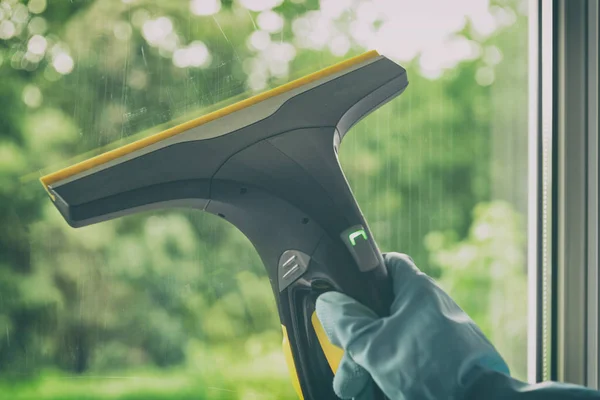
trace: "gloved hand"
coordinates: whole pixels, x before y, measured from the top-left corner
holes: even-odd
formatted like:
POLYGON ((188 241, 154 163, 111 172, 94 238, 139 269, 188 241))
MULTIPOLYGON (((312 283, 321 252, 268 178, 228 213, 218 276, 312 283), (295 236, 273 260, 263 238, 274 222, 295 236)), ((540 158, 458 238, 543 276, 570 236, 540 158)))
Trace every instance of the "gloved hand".
POLYGON ((367 400, 372 390, 370 386, 376 383, 391 400, 462 399, 470 386, 482 373, 492 370, 509 375, 509 369, 502 358, 476 325, 458 305, 430 278, 419 270, 408 256, 397 253, 388 253, 384 257, 390 275, 393 281, 394 299, 389 317, 380 318, 371 310, 346 295, 336 292, 328 292, 319 297, 316 304, 317 315, 331 343, 343 348, 345 352, 333 382, 335 393, 342 399, 356 399, 367 400))

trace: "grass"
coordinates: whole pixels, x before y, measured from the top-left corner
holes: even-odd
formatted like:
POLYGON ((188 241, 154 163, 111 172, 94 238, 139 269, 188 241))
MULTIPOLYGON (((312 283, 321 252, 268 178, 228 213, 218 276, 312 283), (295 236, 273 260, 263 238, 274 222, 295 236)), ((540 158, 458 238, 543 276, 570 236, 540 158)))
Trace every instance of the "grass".
POLYGON ((112 373, 71 375, 55 371, 44 371, 35 378, 15 381, 0 380, 0 400, 156 400, 288 400, 297 399, 288 377, 288 371, 279 352, 271 352, 247 359, 236 359, 232 354, 206 357, 200 362, 197 357, 192 359, 185 368, 177 368, 165 370, 150 369, 142 370, 129 370, 112 373))
POLYGON ((259 400, 294 399, 295 395, 288 382, 277 379, 246 380, 206 381, 191 374, 180 371, 170 371, 162 374, 148 373, 126 376, 84 376, 78 377, 47 374, 34 381, 11 383, 5 382, 0 385, 0 400, 102 400, 108 399, 131 400, 160 400, 167 399, 190 400, 224 400, 228 399, 259 400))

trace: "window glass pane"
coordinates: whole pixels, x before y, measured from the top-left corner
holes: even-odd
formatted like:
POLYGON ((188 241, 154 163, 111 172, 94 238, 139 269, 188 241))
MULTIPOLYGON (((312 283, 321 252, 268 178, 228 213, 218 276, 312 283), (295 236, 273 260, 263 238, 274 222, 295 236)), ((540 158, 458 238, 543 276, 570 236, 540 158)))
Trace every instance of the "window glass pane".
POLYGON ((411 82, 405 93, 356 125, 341 144, 340 159, 351 186, 382 250, 409 253, 423 270, 440 281, 499 348, 517 377, 526 378, 526 325, 527 69, 527 1, 507 0, 420 1, 310 0, 193 0, 189 1, 101 0, 84 2, 0 0, 0 380, 0 393, 12 399, 186 399, 296 399, 280 349, 281 331, 270 287, 260 260, 249 242, 237 229, 216 217, 189 209, 148 212, 78 229, 68 227, 36 180, 42 175, 121 144, 148 135, 373 48, 406 67, 411 82))

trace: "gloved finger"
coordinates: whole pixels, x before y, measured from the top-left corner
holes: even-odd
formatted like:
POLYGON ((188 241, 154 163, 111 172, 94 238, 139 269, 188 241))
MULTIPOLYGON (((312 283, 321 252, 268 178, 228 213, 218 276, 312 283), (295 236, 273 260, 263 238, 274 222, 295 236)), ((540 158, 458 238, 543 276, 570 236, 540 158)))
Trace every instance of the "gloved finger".
POLYGON ((394 283, 394 293, 396 296, 402 293, 402 289, 415 277, 421 275, 425 275, 415 264, 411 257, 402 253, 391 252, 384 254, 384 260, 389 273, 394 283))
POLYGON ((338 292, 328 292, 319 296, 316 302, 316 310, 317 316, 323 327, 325 332, 331 343, 343 349, 352 356, 352 351, 354 344, 359 348, 363 348, 369 342, 370 338, 377 330, 382 321, 375 312, 348 296, 338 292))
POLYGON ((424 278, 428 280, 427 284, 435 285, 432 280, 427 277, 415 264, 411 257, 405 254, 399 253, 386 253, 384 256, 385 263, 393 283, 394 300, 390 308, 390 314, 393 315, 405 304, 405 298, 410 289, 414 290, 415 280, 424 278))
POLYGON ((371 378, 367 371, 354 362, 350 356, 346 353, 345 353, 335 374, 333 384, 334 391, 339 398, 344 399, 351 399, 358 398, 370 386, 371 378))

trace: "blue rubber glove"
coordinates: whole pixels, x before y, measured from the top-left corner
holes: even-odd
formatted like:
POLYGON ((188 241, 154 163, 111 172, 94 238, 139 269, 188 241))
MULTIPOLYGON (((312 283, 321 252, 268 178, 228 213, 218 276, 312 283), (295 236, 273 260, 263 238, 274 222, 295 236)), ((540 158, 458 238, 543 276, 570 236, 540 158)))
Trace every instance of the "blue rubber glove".
POLYGON ((393 280, 394 298, 389 317, 379 318, 373 311, 345 295, 335 292, 325 293, 318 298, 316 306, 317 315, 330 341, 346 351, 334 377, 334 390, 341 399, 371 400, 372 385, 377 384, 391 400, 446 400, 450 399, 479 400, 600 400, 600 392, 579 386, 553 382, 526 384, 510 377, 507 365, 477 326, 433 280, 421 272, 407 255, 389 252, 385 257, 386 265, 393 280))
POLYGON ((486 371, 495 371, 505 378, 509 373, 506 363, 476 325, 444 291, 430 278, 419 270, 408 256, 397 253, 387 253, 385 257, 386 265, 393 280, 394 299, 389 317, 380 318, 371 310, 346 295, 336 292, 328 292, 319 297, 316 304, 317 315, 330 341, 345 350, 345 354, 336 373, 333 384, 335 393, 342 399, 369 399, 374 381, 391 400, 463 399, 472 384, 486 371))

